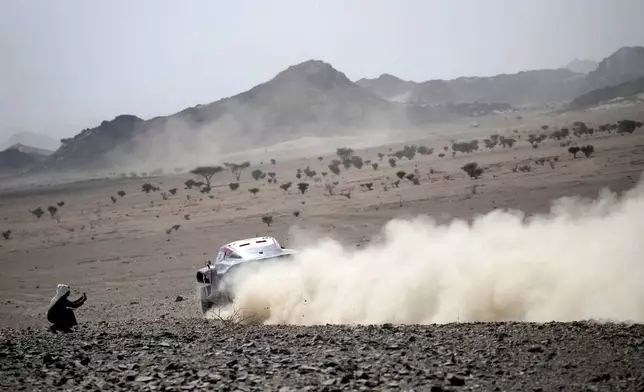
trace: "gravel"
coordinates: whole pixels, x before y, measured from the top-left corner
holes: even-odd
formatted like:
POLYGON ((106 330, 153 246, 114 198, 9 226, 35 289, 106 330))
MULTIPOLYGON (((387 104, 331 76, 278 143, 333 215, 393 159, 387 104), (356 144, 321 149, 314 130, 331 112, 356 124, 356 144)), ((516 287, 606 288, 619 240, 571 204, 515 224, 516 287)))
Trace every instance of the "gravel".
POLYGON ((0 389, 5 390, 72 390, 95 391, 117 390, 176 391, 205 390, 240 391, 319 391, 358 390, 450 391, 471 390, 534 391, 564 390, 569 391, 644 391, 644 326, 585 322, 533 324, 525 323, 459 323, 444 325, 415 326, 244 326, 199 319, 164 319, 157 321, 133 320, 125 322, 91 322, 78 326, 76 332, 53 334, 45 328, 0 329, 0 389))

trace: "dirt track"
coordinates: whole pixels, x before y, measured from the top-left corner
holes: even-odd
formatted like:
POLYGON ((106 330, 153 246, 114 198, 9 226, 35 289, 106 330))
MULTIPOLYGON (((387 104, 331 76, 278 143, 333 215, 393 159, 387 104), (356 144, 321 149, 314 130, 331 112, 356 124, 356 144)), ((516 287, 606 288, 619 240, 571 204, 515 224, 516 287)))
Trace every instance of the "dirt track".
POLYGON ((43 331, 21 333, 11 330, 1 331, 0 362, 0 385, 3 390, 177 390, 259 391, 264 390, 394 390, 417 391, 497 390, 502 391, 635 391, 644 389, 644 326, 601 325, 582 323, 550 324, 495 323, 406 326, 233 327, 220 329, 211 322, 184 319, 180 321, 101 323, 88 323, 72 334, 53 335, 43 331))

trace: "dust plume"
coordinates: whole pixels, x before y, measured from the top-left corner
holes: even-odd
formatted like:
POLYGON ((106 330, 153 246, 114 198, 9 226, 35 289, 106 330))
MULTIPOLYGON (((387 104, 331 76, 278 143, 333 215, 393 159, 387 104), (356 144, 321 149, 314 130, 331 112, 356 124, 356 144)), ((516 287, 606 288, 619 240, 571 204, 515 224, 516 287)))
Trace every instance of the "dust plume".
POLYGON ((441 323, 461 321, 567 321, 587 319, 644 322, 644 182, 640 181, 639 185, 621 196, 604 189, 596 200, 567 197, 554 202, 549 213, 528 218, 518 211, 494 211, 468 222, 456 220, 444 225, 437 224, 430 217, 422 216, 412 220, 394 220, 386 223, 381 235, 364 248, 349 248, 329 239, 319 240, 304 246, 295 261, 264 266, 262 271, 240 282, 234 307, 259 318, 266 324, 385 323, 441 323))

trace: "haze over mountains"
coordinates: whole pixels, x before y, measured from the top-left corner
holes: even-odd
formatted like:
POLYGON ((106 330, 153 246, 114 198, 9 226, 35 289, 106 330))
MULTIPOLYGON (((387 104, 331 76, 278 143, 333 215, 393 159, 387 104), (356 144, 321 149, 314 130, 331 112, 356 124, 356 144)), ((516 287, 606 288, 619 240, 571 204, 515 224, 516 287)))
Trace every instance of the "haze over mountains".
POLYGON ((435 80, 423 82, 406 81, 386 73, 375 79, 361 79, 354 83, 344 74, 323 61, 311 60, 287 68, 272 79, 238 95, 186 109, 172 115, 145 120, 133 115, 121 115, 94 128, 84 130, 72 138, 64 139, 60 148, 37 168, 61 169, 114 168, 118 170, 143 162, 161 166, 194 158, 189 164, 205 161, 216 164, 219 153, 244 150, 309 136, 319 137, 368 134, 377 131, 419 130, 433 122, 508 110, 515 106, 565 102, 596 89, 625 82, 644 76, 644 47, 624 47, 600 62, 595 69, 586 74, 567 69, 537 70, 487 77, 464 77, 452 80, 435 80))

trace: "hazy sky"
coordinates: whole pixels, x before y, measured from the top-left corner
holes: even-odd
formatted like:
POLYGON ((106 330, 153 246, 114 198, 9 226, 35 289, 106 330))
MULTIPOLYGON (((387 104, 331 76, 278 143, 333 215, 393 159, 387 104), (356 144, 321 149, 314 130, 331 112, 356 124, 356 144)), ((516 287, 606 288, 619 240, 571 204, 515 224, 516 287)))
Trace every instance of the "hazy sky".
POLYGON ((110 0, 103 1, 59 0, 0 0, 0 136, 13 126, 57 136, 70 136, 125 112, 145 118, 170 114, 195 104, 206 103, 241 92, 269 79, 288 66, 313 58, 328 62, 354 80, 388 73, 416 81, 464 76, 481 76, 529 69, 559 67, 576 57, 600 60, 622 46, 644 45, 644 0, 325 0, 218 1, 214 0, 110 0))

